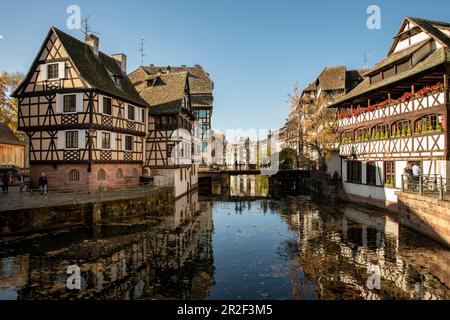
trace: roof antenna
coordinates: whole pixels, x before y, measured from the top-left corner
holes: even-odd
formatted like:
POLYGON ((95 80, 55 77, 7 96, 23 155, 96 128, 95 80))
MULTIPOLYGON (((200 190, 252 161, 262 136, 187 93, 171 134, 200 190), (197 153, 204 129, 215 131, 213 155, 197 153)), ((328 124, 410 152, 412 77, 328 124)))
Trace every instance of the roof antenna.
POLYGON ((145 37, 141 38, 141 45, 139 51, 140 51, 141 65, 142 67, 144 64, 144 57, 146 56, 144 52, 144 42, 147 40, 144 38, 145 37))
POLYGON ((369 68, 368 63, 369 57, 372 56, 366 53, 368 52, 364 52, 364 67, 362 68, 367 69, 369 68))
POLYGON ((80 30, 84 35, 86 38, 89 34, 93 34, 98 35, 98 33, 91 30, 89 23, 90 15, 87 16, 87 17, 82 20, 82 28, 80 30))

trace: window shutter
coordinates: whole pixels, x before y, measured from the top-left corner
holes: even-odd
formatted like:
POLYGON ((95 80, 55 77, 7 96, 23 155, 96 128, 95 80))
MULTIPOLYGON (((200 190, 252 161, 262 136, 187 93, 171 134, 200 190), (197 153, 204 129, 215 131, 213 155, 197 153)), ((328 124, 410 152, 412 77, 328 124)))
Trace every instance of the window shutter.
POLYGON ((143 122, 142 119, 142 113, 141 108, 136 108, 137 116, 137 121, 139 122, 143 122))
POLYGON ((58 113, 62 113, 63 111, 63 95, 59 94, 56 94, 55 103, 55 112, 58 113))
POLYGON ((79 112, 83 112, 84 106, 84 94, 82 93, 77 93, 76 96, 76 111, 79 112))
POLYGON ((47 68, 47 64, 44 64, 40 65, 40 67, 39 80, 44 81, 46 81, 48 79, 47 68))
POLYGON ((81 149, 85 149, 86 141, 86 131, 84 130, 79 130, 78 133, 78 148, 81 149))
POLYGON ((126 151, 125 135, 126 134, 122 134, 122 150, 125 151, 126 151))
POLYGON ((110 135, 111 135, 110 137, 111 141, 110 142, 110 146, 111 150, 115 150, 116 148, 116 134, 115 132, 111 132, 110 135))
POLYGON ((99 113, 103 113, 103 97, 102 95, 98 95, 98 111, 99 113))
POLYGON ((102 131, 97 131, 97 149, 101 149, 102 147, 102 131))
POLYGON ((65 131, 58 131, 57 138, 58 142, 57 143, 57 148, 60 149, 65 149, 65 131))
POLYGON ((65 69, 66 63, 64 62, 59 62, 58 70, 59 76, 57 76, 61 79, 65 79, 66 77, 66 73, 65 69))

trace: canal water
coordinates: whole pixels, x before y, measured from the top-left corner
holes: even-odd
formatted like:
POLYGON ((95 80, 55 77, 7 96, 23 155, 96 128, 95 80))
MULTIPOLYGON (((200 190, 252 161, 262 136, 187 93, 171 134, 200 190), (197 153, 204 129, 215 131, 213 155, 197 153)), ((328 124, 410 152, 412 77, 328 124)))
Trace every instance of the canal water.
POLYGON ((339 208, 306 195, 281 200, 266 198, 268 182, 266 177, 243 176, 231 178, 229 195, 219 199, 201 198, 195 193, 178 200, 169 211, 150 216, 144 214, 132 218, 113 220, 99 226, 32 234, 25 237, 0 238, 0 299, 277 299, 450 299, 450 251, 436 243, 401 226, 395 218, 382 212, 370 211, 350 206, 339 208), (248 197, 261 197, 249 202, 248 197))

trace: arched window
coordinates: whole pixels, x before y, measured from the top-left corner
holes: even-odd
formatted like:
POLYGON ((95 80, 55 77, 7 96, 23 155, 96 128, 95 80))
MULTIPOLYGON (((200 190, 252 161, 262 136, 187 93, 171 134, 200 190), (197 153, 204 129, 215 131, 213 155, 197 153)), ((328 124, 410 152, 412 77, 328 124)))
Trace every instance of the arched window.
POLYGON ((123 171, 120 167, 116 172, 116 179, 118 180, 122 180, 124 177, 123 171))
POLYGON ((421 118, 415 122, 415 130, 414 132, 418 134, 422 134, 434 132, 441 132, 442 130, 442 117, 443 116, 434 114, 432 115, 428 115, 421 118))
POLYGON ((342 135, 341 139, 342 143, 346 144, 347 143, 351 143, 353 139, 353 132, 351 131, 346 131, 342 133, 342 135))
POLYGON ((355 141, 359 142, 360 141, 368 141, 370 138, 369 133, 369 129, 368 127, 364 127, 356 130, 355 135, 355 141))
POLYGON ((73 169, 69 171, 69 175, 68 177, 70 182, 79 182, 80 180, 80 172, 78 170, 74 169, 73 169))
POLYGON ((138 176, 138 171, 135 167, 132 171, 132 176, 133 178, 137 178, 138 176))
POLYGON ((392 127, 392 137, 396 137, 407 136, 412 134, 412 130, 411 125, 409 120, 401 120, 394 123, 394 125, 392 127))
POLYGON ((98 172, 97 176, 97 180, 100 181, 105 181, 106 179, 106 173, 104 169, 100 169, 98 172))
POLYGON ((381 124, 376 126, 372 129, 371 138, 373 140, 384 139, 389 137, 389 126, 386 124, 381 124))

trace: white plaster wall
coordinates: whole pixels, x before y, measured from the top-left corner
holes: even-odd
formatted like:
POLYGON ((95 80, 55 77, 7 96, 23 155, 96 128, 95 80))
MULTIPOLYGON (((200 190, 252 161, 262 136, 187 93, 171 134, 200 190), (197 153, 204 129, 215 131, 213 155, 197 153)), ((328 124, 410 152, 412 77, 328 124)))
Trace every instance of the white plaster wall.
POLYGON ((190 188, 198 183, 198 178, 193 179, 196 183, 191 185, 190 172, 187 168, 177 168, 175 169, 159 169, 154 171, 155 181, 155 185, 161 185, 157 183, 163 182, 166 183, 168 181, 172 182, 174 189, 174 195, 176 198, 188 192, 188 181, 190 188), (186 177, 186 170, 188 170, 187 173, 187 180, 186 177), (182 180, 180 174, 182 172, 182 180))
POLYGON ((401 189, 402 183, 402 175, 404 174, 404 170, 407 165, 407 161, 396 161, 395 164, 395 168, 396 180, 395 178, 396 187, 399 189, 401 189))
POLYGON ((389 201, 395 203, 397 202, 397 197, 394 192, 399 191, 396 189, 379 187, 360 184, 355 184, 344 182, 344 189, 347 193, 363 197, 384 201, 389 201))
POLYGON ((334 172, 336 172, 340 175, 338 176, 342 176, 341 167, 341 159, 339 155, 339 150, 335 150, 337 151, 333 151, 332 154, 331 159, 326 161, 327 166, 328 170, 328 172, 332 177, 334 174, 334 172))

